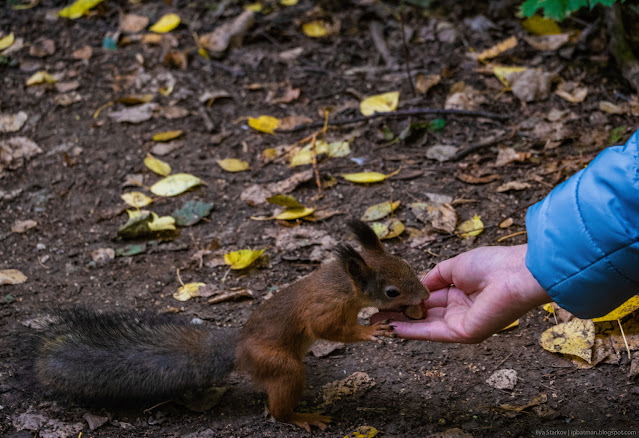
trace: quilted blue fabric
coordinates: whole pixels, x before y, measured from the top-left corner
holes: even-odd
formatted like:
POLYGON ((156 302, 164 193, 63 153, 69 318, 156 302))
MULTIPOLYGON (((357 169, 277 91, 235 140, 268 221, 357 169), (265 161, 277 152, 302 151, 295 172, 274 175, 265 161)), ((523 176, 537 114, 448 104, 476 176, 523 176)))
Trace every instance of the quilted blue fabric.
POLYGON ((590 318, 604 315, 618 306, 639 291, 639 131, 634 133, 625 145, 606 148, 585 168, 552 190, 546 198, 529 208, 526 218, 528 241, 526 265, 536 279, 557 304, 581 318, 590 318))

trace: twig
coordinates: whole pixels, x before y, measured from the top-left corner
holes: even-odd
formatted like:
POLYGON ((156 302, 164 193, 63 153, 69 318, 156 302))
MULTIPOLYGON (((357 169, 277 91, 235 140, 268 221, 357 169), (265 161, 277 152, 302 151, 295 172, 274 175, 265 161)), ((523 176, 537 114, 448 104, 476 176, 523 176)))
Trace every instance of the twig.
POLYGON ((208 132, 212 132, 214 129, 214 125, 205 108, 201 107, 198 108, 198 113, 203 122, 205 128, 208 132))
POLYGON ((620 319, 617 319, 618 324, 624 341, 627 351, 629 360, 632 360, 631 353, 625 334, 623 329, 621 323, 620 319))
POLYGON ((166 400, 164 401, 159 403, 153 406, 148 408, 143 411, 144 413, 148 413, 155 408, 168 403, 172 401, 170 400, 166 400))
MULTIPOLYGON (((484 111, 478 111, 451 109, 421 108, 414 108, 410 109, 381 113, 377 112, 369 116, 362 116, 346 119, 329 121, 327 125, 334 126, 338 126, 362 122, 379 118, 396 118, 426 114, 437 115, 447 115, 465 117, 482 117, 500 120, 504 120, 510 117, 507 115, 484 111)), ((298 125, 291 129, 285 130, 278 130, 277 133, 293 133, 308 129, 315 129, 324 126, 325 122, 315 122, 307 124, 298 125)))
POLYGON ((528 232, 525 230, 521 231, 519 231, 502 237, 497 240, 497 242, 503 242, 501 241, 520 235, 525 234, 528 232))
POLYGON ((402 6, 399 13, 399 19, 401 27, 402 39, 402 43, 404 54, 404 64, 409 83, 413 96, 417 96, 416 90, 413 82, 412 75, 410 68, 410 57, 408 45, 406 39, 405 25, 404 21, 403 10, 404 3, 402 0, 402 6))
POLYGON ((390 53, 384 39, 383 31, 384 29, 382 24, 378 21, 375 20, 370 22, 369 29, 374 46, 384 60, 386 66, 391 67, 398 65, 390 53))
POLYGON ((516 131, 511 131, 510 133, 499 137, 492 136, 484 139, 461 150, 451 157, 450 161, 457 161, 463 158, 472 153, 484 148, 503 141, 508 140, 513 137, 516 131))
POLYGON ((497 366, 493 368, 493 371, 495 371, 501 367, 513 354, 514 353, 509 353, 497 366))

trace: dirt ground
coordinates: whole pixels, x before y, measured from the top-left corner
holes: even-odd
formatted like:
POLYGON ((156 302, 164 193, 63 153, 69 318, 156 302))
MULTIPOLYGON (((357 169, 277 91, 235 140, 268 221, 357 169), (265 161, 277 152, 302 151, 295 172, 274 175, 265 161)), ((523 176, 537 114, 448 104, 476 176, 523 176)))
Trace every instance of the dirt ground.
POLYGON ((385 241, 387 249, 409 261, 420 274, 459 252, 485 245, 526 243, 525 233, 498 240, 524 230, 526 209, 583 166, 612 141, 624 142, 636 127, 634 116, 600 111, 599 101, 627 105, 633 94, 607 55, 605 27, 596 9, 561 23, 566 30, 583 32, 561 49, 537 51, 520 39, 526 34, 511 2, 434 3, 427 9, 408 5, 404 10, 406 47, 394 2, 322 2, 323 13, 309 0, 287 8, 271 2, 269 13, 258 14, 240 46, 209 60, 198 55, 192 32, 202 35, 239 15, 243 8, 235 2, 194 2, 105 1, 88 16, 66 21, 51 13, 65 4, 44 0, 31 9, 14 10, 5 5, 0 11, 0 30, 24 39, 25 48, 1 59, 1 114, 27 113, 28 121, 18 132, 0 133, 0 142, 22 135, 36 143, 42 152, 4 169, 0 177, 0 269, 18 269, 29 278, 20 285, 0 285, 0 435, 10 437, 47 436, 120 437, 245 437, 347 436, 363 425, 378 429, 378 436, 515 437, 611 430, 639 431, 639 389, 629 377, 630 361, 623 351, 614 362, 581 369, 568 359, 541 349, 539 335, 555 323, 542 308, 528 313, 517 326, 478 345, 451 345, 391 339, 378 343, 348 345, 323 357, 306 357, 307 384, 301 411, 322 409, 334 419, 327 430, 307 432, 265 417, 266 397, 240 377, 232 376, 218 405, 201 414, 176 403, 130 407, 94 406, 61 399, 42 389, 29 375, 29 323, 51 308, 78 305, 104 310, 175 312, 213 326, 240 327, 265 297, 316 268, 329 253, 315 240, 285 249, 279 237, 292 229, 315 232, 336 242, 347 239, 346 218, 361 216, 369 206, 388 200, 402 201, 395 215, 408 227, 427 232, 428 238, 403 236, 385 241), (263 134, 248 127, 246 117, 298 115, 322 122, 324 108, 333 108, 332 119, 355 118, 361 97, 400 90, 400 110, 443 107, 453 85, 461 81, 477 89, 484 100, 476 109, 497 113, 507 118, 416 115, 378 119, 328 128, 327 139, 353 138, 349 157, 319 158, 318 171, 324 185, 321 198, 313 177, 290 192, 303 204, 336 214, 317 221, 255 221, 249 217, 272 215, 273 205, 248 205, 240 196, 250 186, 278 182, 310 167, 290 168, 285 161, 263 162, 264 149, 294 144, 315 131, 308 129, 293 133, 263 134), (161 158, 176 171, 196 175, 206 183, 178 197, 157 199, 149 208, 166 216, 191 199, 214 204, 211 214, 167 241, 147 243, 145 252, 130 256, 96 257, 96 249, 123 249, 128 243, 116 234, 128 218, 120 194, 136 189, 123 186, 130 174, 142 174, 144 187, 160 179, 143 165, 144 156, 154 147, 153 133, 183 129, 184 133, 161 158), (522 103, 492 75, 480 72, 481 63, 468 56, 471 47, 479 52, 514 34, 520 38, 518 45, 496 59, 503 64, 540 68, 588 88, 584 102, 571 103, 552 92, 548 98, 522 103), (435 233, 408 206, 428 199, 427 193, 449 196, 460 222, 479 214, 486 228, 479 236, 464 240, 451 233, 435 233), (184 22, 159 44, 131 41, 112 50, 103 47, 104 37, 112 37, 125 12, 149 17, 151 24, 166 12, 178 12, 184 22), (211 304, 204 297, 179 302, 172 296, 180 285, 176 270, 183 282, 204 282, 223 289, 242 288, 251 290, 255 298, 211 304), (117 98, 151 93, 156 106, 152 117, 138 124, 117 122, 110 114, 128 108, 117 98), (322 386, 360 372, 372 379, 364 389, 322 407, 322 386), (233 272, 216 262, 223 253, 242 248, 266 248, 265 256, 248 269, 233 272), (434 145, 451 145, 463 150, 491 137, 496 139, 460 158, 437 161, 426 153, 434 145), (323 39, 303 35, 300 24, 316 17, 341 25, 338 32, 323 39), (401 166, 401 172, 381 183, 360 186, 344 180, 341 174, 364 171, 392 172, 401 166), (411 76, 439 74, 442 80, 424 94, 413 94, 406 70, 407 50, 411 76), (485 382, 494 370, 514 369, 519 379, 513 390, 496 389, 485 382), (50 84, 25 86, 27 79, 41 69, 59 76, 73 91, 50 84), (248 160, 250 171, 229 174, 217 165, 222 157, 248 160), (391 59, 387 59, 371 41, 372 22, 380 23, 391 59), (438 117, 445 120, 444 129, 412 129, 407 137, 397 138, 410 124, 427 123, 438 117), (497 164, 499 148, 514 148, 520 160, 497 164), (31 219, 38 225, 23 232, 11 231, 15 222, 31 219), (222 90, 229 96, 201 103, 204 92, 222 90), (166 58, 172 52, 186 53, 184 69, 166 58), (511 180, 529 184, 522 190, 496 190, 511 180), (81 60, 72 53, 86 45, 92 48, 92 57, 81 60), (493 24, 474 29, 469 20, 481 15, 493 24), (39 51, 49 38, 56 45, 52 54, 39 51), (300 89, 298 98, 279 100, 290 89, 300 89), (174 87, 166 97, 157 90, 168 84, 174 87), (485 183, 471 183, 468 177, 488 177, 485 183), (302 52, 288 58, 281 53, 297 48, 302 52), (512 225, 503 229, 497 225, 512 217, 512 225), (568 109, 559 119, 548 115, 568 109))

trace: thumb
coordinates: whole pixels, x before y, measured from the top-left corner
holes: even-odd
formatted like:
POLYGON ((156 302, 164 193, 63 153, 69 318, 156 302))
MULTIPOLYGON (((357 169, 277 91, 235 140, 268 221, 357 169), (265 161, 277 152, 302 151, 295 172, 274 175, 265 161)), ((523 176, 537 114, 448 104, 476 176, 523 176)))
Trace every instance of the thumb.
POLYGON ((455 258, 449 259, 439 263, 422 279, 422 283, 426 286, 429 291, 435 291, 449 286, 454 283, 452 273, 453 267, 455 262, 455 258))

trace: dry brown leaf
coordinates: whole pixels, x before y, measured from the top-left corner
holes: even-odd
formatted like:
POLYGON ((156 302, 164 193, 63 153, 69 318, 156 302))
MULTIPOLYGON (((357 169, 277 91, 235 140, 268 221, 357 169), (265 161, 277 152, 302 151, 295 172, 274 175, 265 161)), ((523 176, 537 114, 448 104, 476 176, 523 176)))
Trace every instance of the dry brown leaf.
POLYGON ((570 40, 570 33, 563 33, 559 34, 548 35, 532 36, 528 36, 523 39, 529 44, 536 50, 546 50, 555 51, 560 48, 570 40))
POLYGON ((572 103, 579 103, 583 102, 586 98, 588 94, 588 88, 582 84, 577 82, 571 81, 566 82, 561 82, 555 91, 555 94, 572 103))
POLYGON ((0 133, 10 133, 19 131, 23 127, 26 122, 28 118, 28 114, 22 110, 17 113, 13 114, 4 113, 0 113, 0 133))
POLYGON ((599 109, 604 112, 611 114, 626 114, 627 110, 625 106, 619 105, 606 101, 600 101, 599 104, 599 109))
POLYGON ((418 92, 422 94, 426 94, 431 88, 439 83, 441 79, 441 75, 432 74, 428 75, 419 74, 415 83, 415 87, 418 92))
POLYGON ((225 23, 214 30, 213 32, 202 35, 199 39, 199 46, 207 50, 210 55, 218 57, 223 55, 227 48, 234 48, 241 47, 243 39, 249 28, 254 24, 255 14, 252 10, 245 10, 244 12, 231 21, 225 23))
POLYGON ((31 45, 29 52, 31 56, 39 57, 43 57, 50 56, 54 54, 56 49, 55 42, 51 39, 41 39, 31 45))
POLYGON ((501 176, 497 174, 492 174, 481 176, 475 176, 468 174, 463 173, 456 175, 458 179, 466 183, 473 184, 484 184, 492 182, 501 179, 501 176))
POLYGON ((43 152, 41 148, 36 143, 25 137, 20 136, 4 140, 0 140, 0 175, 4 169, 16 169, 21 167, 27 159, 43 152))
POLYGON ((126 14, 121 17, 119 29, 126 33, 135 33, 139 32, 143 30, 148 26, 149 22, 149 18, 145 16, 134 14, 126 14))
POLYGON ((523 162, 531 157, 531 152, 518 152, 514 149, 509 147, 503 147, 499 149, 497 158, 495 164, 496 167, 502 167, 513 162, 523 162))
POLYGON ((462 82, 458 82, 452 86, 444 106, 447 109, 475 110, 480 105, 487 102, 486 97, 481 94, 481 92, 471 86, 467 85, 462 82))
POLYGON ((526 189, 531 187, 530 183, 525 182, 515 181, 511 181, 501 185, 497 188, 497 192, 504 192, 512 190, 518 191, 526 189))
POLYGON ((512 36, 500 42, 488 49, 476 54, 475 58, 479 61, 493 58, 498 56, 508 50, 515 47, 518 43, 516 36, 512 36))
POLYGON ((289 130, 294 128, 299 125, 311 123, 313 120, 305 116, 300 116, 295 115, 291 116, 288 116, 281 119, 279 124, 277 130, 289 130))
POLYGON ((299 98, 301 92, 301 88, 292 88, 289 84, 289 86, 281 97, 274 99, 274 102, 280 104, 284 104, 289 103, 299 98))
POLYGON ((186 70, 188 65, 187 57, 184 51, 178 50, 169 50, 164 57, 164 65, 170 68, 177 68, 181 70, 186 70))
POLYGON ((555 75, 551 73, 547 73, 538 69, 526 69, 526 71, 509 73, 506 78, 511 86, 511 90, 518 99, 523 102, 529 102, 543 100, 547 99, 550 95, 552 81, 555 75))

